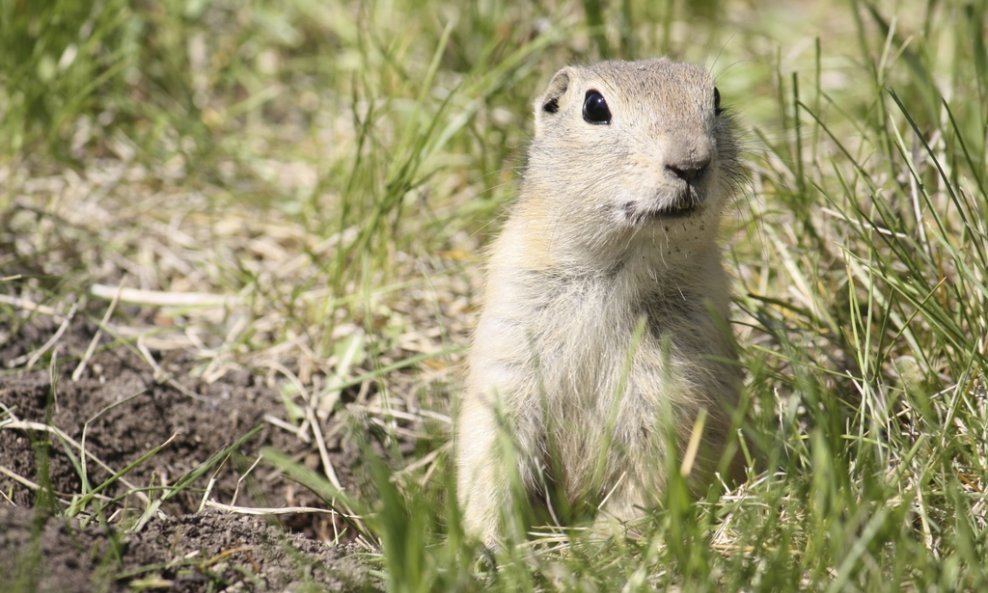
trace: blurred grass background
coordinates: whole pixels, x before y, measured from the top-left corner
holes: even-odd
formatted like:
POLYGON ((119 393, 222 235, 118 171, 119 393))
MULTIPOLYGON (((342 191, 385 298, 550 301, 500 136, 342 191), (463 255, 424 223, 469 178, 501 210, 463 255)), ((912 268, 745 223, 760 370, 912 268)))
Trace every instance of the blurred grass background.
MULTIPOLYGON (((0 326, 3 339, 12 340, 39 310, 75 311, 99 324, 118 285, 143 291, 124 294, 109 326, 117 344, 150 339, 154 349, 195 351, 195 373, 216 381, 232 368, 246 368, 281 385, 288 419, 299 422, 313 399, 322 415, 348 412, 338 399, 345 386, 370 385, 375 399, 358 413, 395 448, 387 470, 354 498, 379 511, 367 534, 383 543, 379 564, 392 590, 980 591, 988 589, 988 310, 988 180, 988 65, 986 1, 563 1, 524 5, 505 2, 253 0, 98 0, 93 2, 0 0, 0 326), (672 495, 643 538, 602 544, 549 532, 496 553, 497 573, 471 562, 475 549, 460 537, 448 488, 448 419, 475 310, 483 248, 515 190, 531 128, 530 102, 554 70, 565 63, 662 55, 703 63, 715 73, 724 101, 743 123, 753 189, 731 206, 723 233, 736 291, 735 326, 742 346, 753 438, 767 451, 768 467, 738 490, 690 504, 672 495), (423 410, 434 416, 410 429, 394 418, 423 410), (174 294, 193 295, 184 305, 164 302, 174 294)), ((28 363, 6 360, 8 374, 28 363)))

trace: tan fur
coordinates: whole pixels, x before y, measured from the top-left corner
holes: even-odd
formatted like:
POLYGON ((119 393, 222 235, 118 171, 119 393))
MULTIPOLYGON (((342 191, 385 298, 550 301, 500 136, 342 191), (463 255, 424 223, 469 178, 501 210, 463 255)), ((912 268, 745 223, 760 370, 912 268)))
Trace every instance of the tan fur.
POLYGON ((458 493, 467 531, 491 545, 504 534, 500 516, 512 501, 512 472, 530 496, 542 496, 547 482, 555 484, 571 502, 603 503, 603 512, 618 520, 634 519, 655 502, 666 480, 665 454, 681 455, 702 409, 706 417, 702 447, 690 474, 692 480, 708 480, 727 442, 731 414, 738 400, 739 376, 732 339, 725 328, 729 301, 728 284, 715 240, 720 213, 741 182, 736 138, 727 114, 715 115, 713 80, 702 67, 663 60, 606 63, 560 69, 536 104, 536 130, 519 199, 491 251, 484 307, 469 358, 470 370, 457 427, 458 493), (592 89, 602 93, 613 117, 608 125, 591 125, 582 116, 585 94, 592 89), (692 215, 675 217, 658 211, 684 202, 700 206, 692 215), (710 163, 690 182, 669 168, 698 170, 707 157, 710 163))

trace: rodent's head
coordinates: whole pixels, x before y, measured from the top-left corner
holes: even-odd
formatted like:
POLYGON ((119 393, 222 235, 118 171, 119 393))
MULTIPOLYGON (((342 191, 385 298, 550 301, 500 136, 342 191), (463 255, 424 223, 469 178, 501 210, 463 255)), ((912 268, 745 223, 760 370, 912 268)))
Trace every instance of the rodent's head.
POLYGON ((720 104, 720 94, 710 74, 700 66, 661 59, 632 62, 611 61, 583 67, 566 67, 557 72, 536 104, 536 134, 531 146, 526 181, 535 195, 548 196, 553 203, 544 205, 555 215, 565 212, 577 225, 593 229, 596 243, 631 233, 644 235, 663 234, 684 240, 704 229, 711 236, 725 200, 734 194, 743 177, 738 159, 738 144, 732 123, 720 104))

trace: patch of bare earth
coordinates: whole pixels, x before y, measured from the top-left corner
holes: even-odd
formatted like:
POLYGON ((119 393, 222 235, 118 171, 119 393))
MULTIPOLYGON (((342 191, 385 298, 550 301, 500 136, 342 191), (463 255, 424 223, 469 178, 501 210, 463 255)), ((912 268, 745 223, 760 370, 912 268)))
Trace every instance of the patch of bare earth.
MULTIPOLYGON (((317 590, 363 590, 368 586, 366 564, 360 560, 353 528, 322 501, 259 460, 259 448, 270 445, 313 467, 318 464, 309 446, 276 422, 284 412, 276 392, 247 373, 227 373, 212 383, 189 378, 193 361, 182 355, 161 358, 155 371, 131 347, 118 345, 96 351, 73 381, 72 375, 92 336, 84 322, 71 322, 59 341, 53 368, 0 374, 0 583, 27 585, 19 590, 56 591, 121 591, 144 588, 172 591, 236 590, 257 591, 296 590, 307 583, 317 590), (264 509, 298 507, 311 510, 264 516, 244 514, 244 509, 264 509), (87 505, 77 504, 84 493, 93 493, 87 505), (225 505, 237 508, 232 512, 219 512, 225 505)), ((38 348, 38 339, 56 330, 41 318, 28 324, 0 348, 0 358, 7 362, 28 356, 38 348)), ((327 451, 344 486, 351 484, 355 455, 341 439, 329 440, 327 451)))
POLYGON ((99 591, 160 590, 190 592, 213 590, 266 591, 321 591, 362 590, 366 585, 366 571, 351 545, 332 545, 286 531, 278 524, 258 516, 207 513, 160 517, 136 533, 127 534, 93 523, 83 526, 78 521, 61 518, 44 518, 36 509, 0 506, 0 521, 5 527, 0 534, 0 581, 25 586, 25 590, 66 593, 99 591))

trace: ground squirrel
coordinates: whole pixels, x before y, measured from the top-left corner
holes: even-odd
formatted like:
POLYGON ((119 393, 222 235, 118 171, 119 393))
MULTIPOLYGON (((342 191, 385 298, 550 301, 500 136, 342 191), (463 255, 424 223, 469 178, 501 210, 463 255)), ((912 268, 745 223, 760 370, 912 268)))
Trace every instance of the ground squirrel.
POLYGON ((503 535, 502 509, 513 503, 512 483, 519 484, 530 498, 554 495, 620 521, 637 517, 654 504, 667 479, 666 454, 672 451, 694 482, 708 480, 728 442, 731 415, 738 401, 740 378, 733 341, 726 323, 729 301, 728 283, 715 240, 721 211, 742 181, 736 134, 709 73, 699 66, 662 59, 630 62, 613 61, 559 70, 535 105, 535 131, 518 200, 490 254, 484 306, 469 357, 469 373, 457 427, 458 494, 467 531, 491 545, 503 535))

